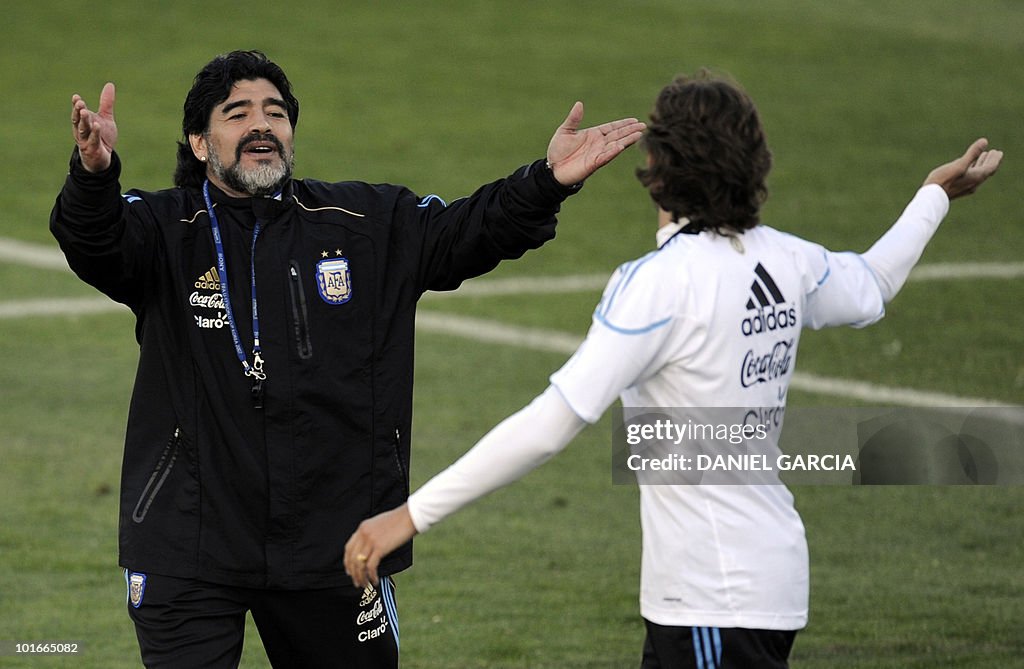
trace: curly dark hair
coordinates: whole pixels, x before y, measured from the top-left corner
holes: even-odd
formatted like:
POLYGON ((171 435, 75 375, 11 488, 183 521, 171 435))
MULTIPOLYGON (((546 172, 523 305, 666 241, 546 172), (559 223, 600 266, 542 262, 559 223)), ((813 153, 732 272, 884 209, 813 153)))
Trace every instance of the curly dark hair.
POLYGON ((290 123, 294 130, 298 120, 299 104, 292 91, 290 82, 281 68, 260 51, 235 51, 215 57, 195 76, 193 85, 184 102, 182 128, 184 141, 178 142, 177 164, 174 176, 174 184, 179 187, 201 187, 206 175, 206 165, 196 158, 189 143, 189 136, 202 134, 208 131, 211 114, 215 106, 228 98, 235 83, 242 80, 267 79, 277 88, 286 104, 290 123))
POLYGON ((756 108, 749 96, 736 84, 705 69, 692 76, 679 76, 661 91, 656 101, 643 141, 648 157, 648 166, 637 170, 637 175, 657 204, 678 219, 685 217, 701 229, 709 229, 724 234, 740 233, 759 224, 759 211, 767 196, 766 178, 771 166, 771 156, 756 108))

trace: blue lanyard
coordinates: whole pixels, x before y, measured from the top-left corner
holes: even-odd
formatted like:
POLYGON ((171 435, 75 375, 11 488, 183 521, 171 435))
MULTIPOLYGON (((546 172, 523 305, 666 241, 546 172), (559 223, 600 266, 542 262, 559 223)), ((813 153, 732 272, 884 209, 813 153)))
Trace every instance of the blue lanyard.
POLYGON ((264 361, 261 354, 256 286, 255 259, 255 245, 262 226, 258 219, 255 224, 251 249, 250 278, 254 345, 253 346, 253 362, 250 364, 244 351, 234 317, 230 299, 227 266, 220 228, 208 190, 209 180, 203 183, 203 194, 211 226, 217 258, 218 271, 220 275, 221 290, 226 313, 226 319, 229 325, 237 356, 242 365, 245 376, 253 378, 253 397, 257 408, 262 408, 262 382, 267 378, 263 369, 264 361))

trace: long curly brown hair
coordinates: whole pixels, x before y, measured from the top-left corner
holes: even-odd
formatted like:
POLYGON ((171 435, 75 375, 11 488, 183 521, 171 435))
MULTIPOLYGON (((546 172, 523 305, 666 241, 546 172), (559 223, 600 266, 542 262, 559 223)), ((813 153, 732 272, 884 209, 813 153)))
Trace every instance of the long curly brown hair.
POLYGON ((657 204, 678 219, 685 217, 701 229, 714 230, 722 234, 739 234, 759 224, 759 212, 768 195, 765 181, 772 162, 761 122, 752 100, 737 84, 704 69, 691 76, 682 74, 662 90, 657 99, 642 143, 648 154, 648 166, 637 170, 637 175, 657 204))

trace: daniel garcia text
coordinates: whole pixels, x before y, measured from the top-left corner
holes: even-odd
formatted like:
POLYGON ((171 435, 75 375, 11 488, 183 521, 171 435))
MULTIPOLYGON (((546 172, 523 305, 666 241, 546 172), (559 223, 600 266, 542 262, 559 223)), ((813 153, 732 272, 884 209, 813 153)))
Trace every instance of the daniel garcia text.
POLYGON ((794 455, 780 454, 772 458, 765 454, 721 454, 717 455, 703 454, 690 455, 674 454, 656 458, 647 458, 637 454, 632 454, 626 460, 627 467, 633 471, 715 472, 760 472, 783 471, 824 471, 828 472, 849 471, 856 471, 856 462, 851 454, 800 454, 794 455))

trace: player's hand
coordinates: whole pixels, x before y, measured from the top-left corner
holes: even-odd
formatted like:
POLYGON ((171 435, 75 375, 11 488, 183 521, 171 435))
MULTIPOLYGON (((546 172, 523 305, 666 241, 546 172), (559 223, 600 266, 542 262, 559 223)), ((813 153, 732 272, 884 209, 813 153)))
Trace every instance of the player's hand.
POLYGON ((114 117, 115 88, 113 83, 106 83, 101 92, 98 111, 94 112, 90 110, 83 99, 77 94, 73 95, 71 119, 75 141, 78 147, 83 167, 90 172, 97 172, 105 170, 110 166, 112 153, 117 140, 117 129, 114 117))
POLYGON ((363 521, 345 545, 344 568, 356 587, 363 588, 372 583, 375 587, 379 582, 378 569, 380 561, 390 553, 410 540, 417 533, 406 504, 363 521))
POLYGON ((935 168, 927 177, 924 184, 938 184, 945 190, 950 200, 973 193, 981 184, 997 171, 1003 156, 1002 150, 986 150, 988 143, 987 139, 982 138, 975 141, 960 158, 935 168))
POLYGON ((576 102, 563 123, 557 129, 548 146, 547 161, 552 167, 556 180, 563 185, 570 186, 581 182, 601 167, 609 162, 625 149, 640 139, 646 125, 634 118, 623 119, 584 129, 578 129, 584 114, 583 102, 576 102))

